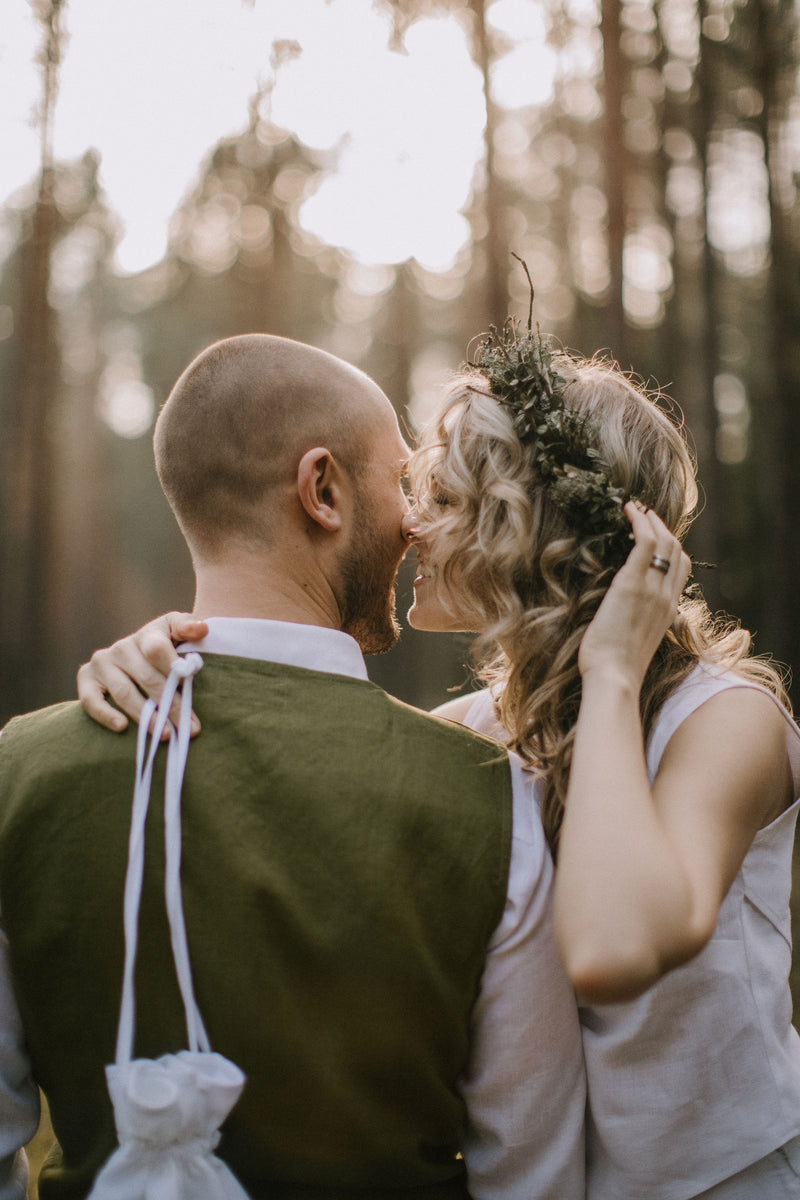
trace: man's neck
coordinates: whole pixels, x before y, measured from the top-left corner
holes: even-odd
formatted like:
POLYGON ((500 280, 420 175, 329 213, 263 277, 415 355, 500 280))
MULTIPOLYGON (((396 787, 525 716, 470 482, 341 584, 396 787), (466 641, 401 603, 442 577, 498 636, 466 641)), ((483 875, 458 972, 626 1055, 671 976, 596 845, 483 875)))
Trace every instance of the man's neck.
POLYGON ((337 629, 341 628, 339 609, 332 591, 324 578, 296 578, 278 568, 266 573, 262 566, 254 567, 236 563, 218 563, 197 568, 194 613, 200 619, 212 616, 268 619, 337 629))

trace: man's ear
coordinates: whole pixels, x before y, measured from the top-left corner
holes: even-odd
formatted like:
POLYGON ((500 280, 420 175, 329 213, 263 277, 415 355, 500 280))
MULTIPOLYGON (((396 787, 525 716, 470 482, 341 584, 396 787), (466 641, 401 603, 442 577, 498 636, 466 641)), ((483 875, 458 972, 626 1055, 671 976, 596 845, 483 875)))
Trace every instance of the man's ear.
POLYGON ((297 471, 297 490, 300 501, 305 511, 310 518, 328 532, 338 532, 342 526, 343 517, 342 504, 344 497, 343 474, 331 451, 323 447, 316 447, 307 451, 300 460, 297 471))

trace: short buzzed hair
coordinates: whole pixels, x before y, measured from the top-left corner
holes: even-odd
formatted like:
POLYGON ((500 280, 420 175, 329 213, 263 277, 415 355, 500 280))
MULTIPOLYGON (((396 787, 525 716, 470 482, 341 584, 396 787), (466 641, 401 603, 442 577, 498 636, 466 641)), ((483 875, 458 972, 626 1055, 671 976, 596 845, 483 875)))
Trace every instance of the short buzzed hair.
POLYGON ((367 388, 381 393, 368 377, 332 355, 299 342, 264 334, 250 334, 223 340, 209 347, 192 362, 176 383, 157 420, 154 439, 156 465, 163 490, 191 547, 212 550, 232 534, 243 540, 268 539, 271 522, 266 509, 273 489, 292 482, 300 457, 315 445, 325 445, 351 475, 358 475, 366 465, 368 450, 360 419, 367 388))

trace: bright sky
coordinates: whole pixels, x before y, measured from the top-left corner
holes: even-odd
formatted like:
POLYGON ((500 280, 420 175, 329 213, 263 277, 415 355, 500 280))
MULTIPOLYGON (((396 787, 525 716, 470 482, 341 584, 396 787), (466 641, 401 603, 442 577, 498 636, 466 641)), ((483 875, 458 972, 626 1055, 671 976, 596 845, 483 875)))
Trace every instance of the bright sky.
MULTIPOLYGON (((62 73, 54 145, 58 158, 75 158, 94 146, 102 156, 101 176, 111 206, 122 219, 126 232, 117 257, 121 269, 134 272, 159 260, 165 251, 168 219, 197 175, 201 160, 219 138, 240 132, 246 124, 248 98, 272 76, 270 61, 274 41, 289 38, 301 44, 302 54, 280 67, 272 99, 272 118, 313 148, 343 145, 339 169, 304 206, 302 223, 323 240, 345 247, 366 262, 397 262, 413 256, 432 269, 446 267, 468 236, 461 212, 481 149, 483 110, 480 76, 469 58, 465 34, 452 16, 424 20, 408 31, 405 55, 389 51, 390 21, 367 0, 152 0, 69 0, 65 13, 69 37, 62 73)), ((40 93, 35 57, 41 37, 27 0, 6 0, 0 30, 0 204, 34 177, 39 143, 31 118, 40 93)), ((546 101, 552 89, 556 58, 545 44, 540 0, 496 0, 489 10, 493 24, 515 44, 494 73, 493 87, 496 100, 509 108, 546 101)))

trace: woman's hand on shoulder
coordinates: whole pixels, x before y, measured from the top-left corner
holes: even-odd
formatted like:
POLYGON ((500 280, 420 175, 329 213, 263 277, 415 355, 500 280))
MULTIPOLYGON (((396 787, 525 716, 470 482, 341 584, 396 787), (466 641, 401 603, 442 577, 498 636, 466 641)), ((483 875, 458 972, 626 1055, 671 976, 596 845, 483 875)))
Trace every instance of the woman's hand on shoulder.
MULTIPOLYGON (((133 634, 116 642, 112 646, 95 651, 90 660, 79 668, 77 675, 78 697, 84 709, 93 720, 113 731, 122 732, 128 725, 128 716, 138 723, 146 698, 159 700, 173 661, 177 656, 175 645, 183 642, 201 640, 208 632, 207 625, 190 614, 171 612, 148 623, 133 634)), ((200 731, 200 723, 192 713, 192 736, 200 731)), ((180 699, 176 697, 172 718, 177 721, 180 699)))
POLYGON ((584 678, 590 672, 611 671, 622 676, 638 692, 652 657, 675 616, 680 598, 690 573, 691 563, 678 541, 657 515, 634 502, 629 502, 624 509, 631 523, 635 543, 626 561, 615 576, 583 638, 579 651, 578 666, 584 678))

